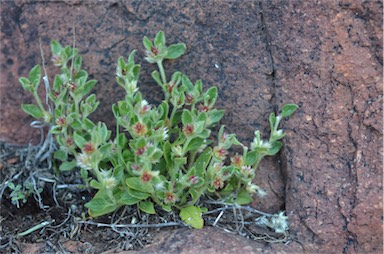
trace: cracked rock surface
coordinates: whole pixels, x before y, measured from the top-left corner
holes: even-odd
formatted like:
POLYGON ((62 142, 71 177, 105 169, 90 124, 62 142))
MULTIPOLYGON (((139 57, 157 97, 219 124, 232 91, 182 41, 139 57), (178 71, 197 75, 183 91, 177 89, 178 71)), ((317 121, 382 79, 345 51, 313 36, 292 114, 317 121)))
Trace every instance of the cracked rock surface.
MULTIPOLYGON (((127 56, 132 49, 138 49, 138 59, 143 59, 144 51, 141 42, 144 34, 152 38, 158 30, 163 30, 169 43, 185 42, 188 48, 187 54, 177 61, 166 63, 164 68, 183 71, 193 80, 202 79, 206 87, 217 85, 219 90, 218 107, 227 111, 222 122, 245 143, 251 142, 255 128, 268 133, 268 114, 286 103, 299 103, 300 108, 284 125, 287 135, 284 141, 285 148, 278 157, 264 161, 258 170, 257 183, 270 194, 266 200, 255 199, 253 206, 268 213, 286 209, 290 222, 291 232, 299 244, 278 247, 282 252, 363 253, 382 253, 383 247, 382 192, 383 112, 382 1, 341 0, 337 1, 223 1, 124 1, 120 0, 100 1, 83 0, 63 1, 36 1, 17 0, 1 2, 0 89, 0 139, 23 144, 38 139, 39 133, 29 127, 30 119, 20 109, 20 103, 32 103, 32 98, 22 90, 17 80, 21 76, 27 76, 30 68, 40 62, 39 36, 41 37, 46 59, 50 58, 49 41, 55 39, 66 45, 72 44, 74 25, 76 29, 76 45, 83 57, 84 67, 98 83, 96 92, 101 105, 92 118, 112 123, 111 105, 123 97, 123 91, 115 82, 115 62, 120 55, 127 56)), ((150 103, 161 102, 161 91, 151 79, 150 72, 155 68, 142 61, 140 90, 150 103)), ((173 237, 180 246, 194 245, 196 252, 206 249, 205 239, 224 237, 221 232, 205 228, 200 234, 190 233, 195 237, 173 237)), ((235 238, 233 246, 251 246, 249 250, 256 248, 248 239, 235 238)), ((165 253, 164 244, 147 247, 152 252, 165 253)), ((51 65, 47 69, 52 79, 57 70, 51 65)), ((274 247, 261 247, 275 253, 274 247)), ((176 248, 168 250, 175 253, 181 250, 176 248)), ((182 229, 180 234, 188 234, 182 229)))

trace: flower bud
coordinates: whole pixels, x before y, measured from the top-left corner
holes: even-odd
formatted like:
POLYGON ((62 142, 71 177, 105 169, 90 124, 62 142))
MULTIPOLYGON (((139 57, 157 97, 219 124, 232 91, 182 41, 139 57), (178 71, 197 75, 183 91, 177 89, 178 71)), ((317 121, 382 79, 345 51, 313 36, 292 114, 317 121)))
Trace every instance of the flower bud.
POLYGON ((140 122, 138 122, 132 126, 133 133, 137 136, 143 136, 147 133, 147 129, 146 125, 140 122))

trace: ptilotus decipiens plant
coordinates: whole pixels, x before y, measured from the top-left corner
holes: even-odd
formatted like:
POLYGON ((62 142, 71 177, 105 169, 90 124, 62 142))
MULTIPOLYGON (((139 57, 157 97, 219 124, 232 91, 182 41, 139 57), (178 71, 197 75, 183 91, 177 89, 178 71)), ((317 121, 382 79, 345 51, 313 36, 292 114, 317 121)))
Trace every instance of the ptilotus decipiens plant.
MULTIPOLYGON (((146 52, 146 61, 157 65, 158 69, 152 72, 152 77, 164 92, 164 100, 158 105, 150 105, 143 97, 138 88, 140 65, 135 62, 135 51, 131 52, 127 59, 121 57, 117 59, 116 81, 125 91, 125 98, 113 104, 112 111, 116 120, 116 136, 111 138, 111 132, 103 122, 94 123, 88 116, 97 109, 99 104, 95 94, 88 95, 96 84, 96 80, 88 80, 88 73, 82 69, 82 57, 78 55, 78 49, 70 46, 63 47, 56 41, 51 41, 51 47, 54 65, 60 68, 61 73, 56 75, 51 89, 45 72, 44 81, 47 93, 45 105, 36 91, 42 79, 40 64, 33 67, 28 76, 19 78, 23 88, 34 95, 37 104, 23 104, 22 109, 27 113, 49 127, 49 133, 57 141, 57 148, 54 152, 54 160, 58 161, 60 171, 78 170, 87 186, 96 189, 97 193, 85 206, 93 217, 109 214, 122 206, 137 205, 140 210, 153 215, 158 209, 180 211, 180 216, 184 222, 196 228, 203 227, 202 213, 206 208, 196 205, 202 196, 215 197, 223 202, 241 205, 250 203, 253 199, 251 195, 265 196, 266 192, 253 183, 256 169, 263 157, 277 154, 283 145, 280 141, 285 135, 279 125, 282 118, 290 116, 298 107, 293 104, 286 104, 279 115, 270 114, 269 119, 271 131, 269 140, 263 140, 259 131, 255 131, 254 141, 248 147, 239 142, 234 134, 227 133, 223 125, 219 129, 216 141, 211 139, 211 130, 223 117, 224 112, 214 107, 218 94, 216 86, 204 90, 200 79, 194 83, 184 74, 177 71, 168 77, 163 67, 163 61, 170 59, 177 59, 185 53, 187 47, 183 42, 167 46, 164 34, 161 30, 156 35, 153 41, 144 36, 143 42, 146 52), (241 154, 230 155, 229 151, 233 145, 243 149, 241 154)), ((286 231, 285 217, 281 212, 275 219, 281 224, 279 231, 286 231)))

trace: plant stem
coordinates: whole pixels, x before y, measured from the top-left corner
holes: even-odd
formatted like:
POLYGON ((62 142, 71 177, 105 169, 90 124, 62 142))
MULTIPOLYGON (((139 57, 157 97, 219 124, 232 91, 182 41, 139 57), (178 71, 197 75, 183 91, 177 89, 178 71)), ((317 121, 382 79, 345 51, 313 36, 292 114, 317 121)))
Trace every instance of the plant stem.
POLYGON ((167 81, 164 69, 162 63, 162 61, 158 61, 157 63, 160 73, 163 84, 163 87, 165 87, 165 86, 167 82, 167 81))
POLYGON ((33 95, 36 101, 38 106, 42 112, 45 112, 45 109, 40 99, 39 94, 38 96, 36 89, 33 93, 33 95))

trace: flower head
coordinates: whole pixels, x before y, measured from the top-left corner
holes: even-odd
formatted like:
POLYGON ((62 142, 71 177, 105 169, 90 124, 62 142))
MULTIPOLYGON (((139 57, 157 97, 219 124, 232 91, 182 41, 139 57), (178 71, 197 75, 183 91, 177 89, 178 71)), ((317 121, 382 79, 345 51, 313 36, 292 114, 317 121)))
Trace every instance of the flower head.
POLYGON ((153 177, 160 175, 158 171, 150 171, 146 170, 141 174, 140 179, 143 183, 147 183, 152 181, 153 177))
POLYGON ((141 170, 141 167, 140 166, 136 164, 132 164, 131 167, 132 170, 137 172, 141 170))
POLYGON ((214 180, 211 182, 211 186, 212 186, 216 189, 220 189, 224 187, 224 182, 220 176, 216 176, 214 180))
POLYGON ((194 175, 193 175, 189 177, 189 183, 192 185, 194 185, 198 183, 199 181, 199 177, 194 175))
POLYGON ((86 143, 83 148, 83 151, 88 154, 90 154, 94 152, 95 151, 95 147, 94 147, 93 143, 89 142, 90 143, 86 143))
POLYGON ((234 166, 238 168, 241 168, 244 164, 243 156, 238 155, 236 154, 235 156, 231 158, 231 161, 234 166))
POLYGON ((268 193, 257 185, 250 183, 246 186, 246 191, 249 193, 255 193, 261 198, 265 197, 267 194, 268 193))
POLYGON ((64 127, 66 124, 66 118, 64 117, 58 117, 55 122, 56 122, 56 124, 62 127, 64 127))
POLYGON ((213 150, 214 154, 215 157, 221 159, 221 160, 225 159, 225 158, 228 153, 228 152, 224 147, 220 147, 216 146, 213 150))
POLYGON ((198 111, 201 112, 208 112, 210 109, 208 106, 201 104, 198 106, 198 111))
POLYGON ((135 153, 137 156, 141 156, 142 155, 146 152, 149 147, 149 144, 147 144, 143 146, 138 148, 135 153))
POLYGON ((142 100, 140 104, 139 114, 142 115, 143 115, 149 111, 151 107, 146 100, 142 100))
POLYGON ((172 203, 172 204, 176 202, 177 200, 177 198, 175 194, 171 192, 166 192, 165 194, 164 203, 167 204, 172 203))
POLYGON ((143 136, 147 133, 147 129, 146 125, 140 122, 138 122, 132 126, 133 133, 137 136, 143 136))
POLYGON ((186 124, 183 128, 183 133, 186 134, 184 135, 188 137, 193 135, 194 133, 194 125, 190 124, 186 124))
POLYGON ((110 189, 114 188, 117 184, 117 183, 116 179, 112 176, 110 171, 101 170, 100 174, 102 178, 102 181, 103 185, 106 189, 110 189))
POLYGON ((162 130, 162 138, 163 140, 167 140, 168 136, 169 138, 168 132, 168 128, 167 127, 163 127, 162 130))
POLYGON ((91 170, 92 168, 92 163, 91 158, 88 154, 80 153, 80 154, 76 156, 77 167, 78 165, 79 167, 87 170, 91 170))
POLYGON ((185 101, 187 105, 189 105, 193 103, 194 101, 194 95, 191 93, 185 93, 185 101))
POLYGON ((253 178, 253 177, 255 174, 255 172, 251 166, 242 166, 240 170, 240 173, 246 178, 253 178))

